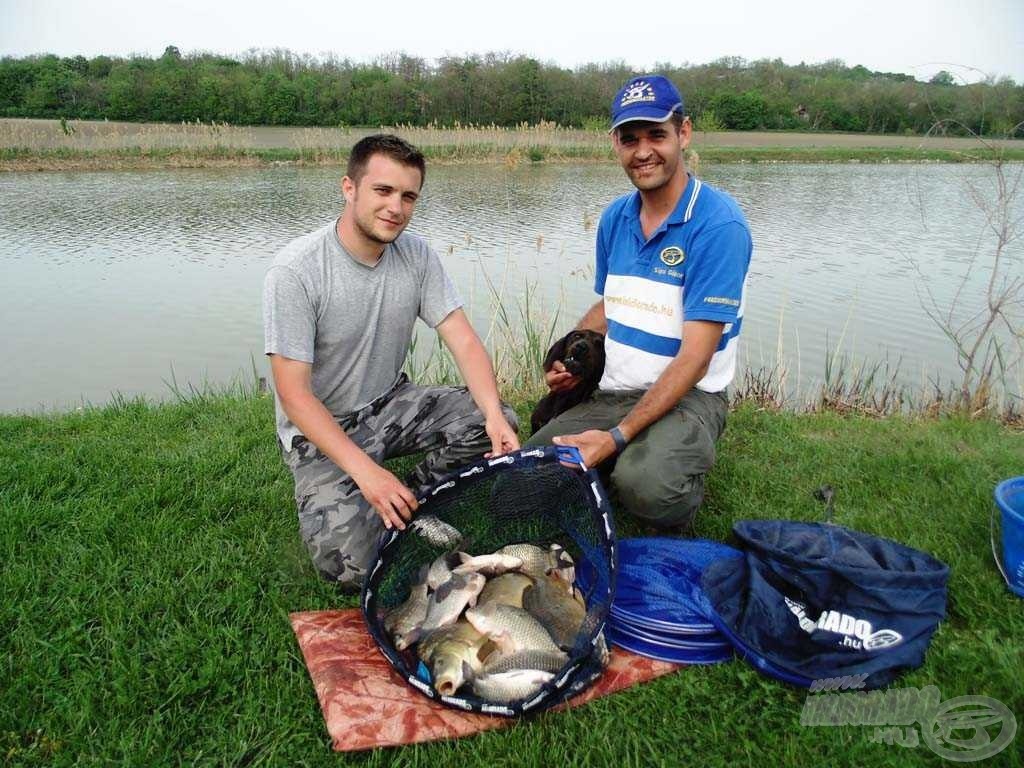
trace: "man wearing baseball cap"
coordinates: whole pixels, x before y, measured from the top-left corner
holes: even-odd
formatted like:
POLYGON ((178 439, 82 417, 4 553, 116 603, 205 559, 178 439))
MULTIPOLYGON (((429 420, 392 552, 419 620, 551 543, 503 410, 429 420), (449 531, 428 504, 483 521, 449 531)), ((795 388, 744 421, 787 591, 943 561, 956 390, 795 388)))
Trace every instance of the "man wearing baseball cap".
MULTIPOLYGON (((688 530, 703 499, 704 477, 714 462, 716 441, 724 427, 728 403, 725 391, 735 373, 738 338, 742 327, 746 278, 752 252, 752 239, 745 219, 734 199, 688 173, 683 156, 693 134, 682 96, 672 82, 658 74, 633 77, 617 94, 611 105, 611 131, 614 150, 636 191, 613 202, 603 213, 597 235, 595 291, 601 296, 576 327, 605 333, 606 361, 603 376, 593 396, 547 423, 528 443, 578 446, 587 465, 601 470, 610 480, 618 508, 635 515, 659 529, 688 530)), ((580 380, 557 361, 545 377, 553 393, 572 389, 580 380)))

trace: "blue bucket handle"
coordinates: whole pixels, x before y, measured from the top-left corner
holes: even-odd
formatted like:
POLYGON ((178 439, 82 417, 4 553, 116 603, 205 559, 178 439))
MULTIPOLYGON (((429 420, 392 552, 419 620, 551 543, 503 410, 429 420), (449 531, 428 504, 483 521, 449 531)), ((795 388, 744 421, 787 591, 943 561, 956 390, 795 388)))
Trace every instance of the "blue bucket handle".
POLYGON ((991 508, 990 519, 990 539, 992 551, 996 566, 1007 585, 1012 591, 1012 586, 1011 581, 1002 563, 1001 557, 998 551, 995 528, 996 506, 994 503, 991 508))
POLYGON ((1003 491, 1011 486, 1019 484, 1024 481, 1024 477, 1006 479, 998 484, 994 491, 994 499, 996 503, 992 506, 990 514, 990 539, 993 555, 996 565, 1008 588, 1016 594, 1024 596, 1021 592, 1019 587, 1015 587, 1013 582, 1004 567, 997 545, 995 528, 996 508, 1007 509, 1009 503, 1003 499, 1003 491))

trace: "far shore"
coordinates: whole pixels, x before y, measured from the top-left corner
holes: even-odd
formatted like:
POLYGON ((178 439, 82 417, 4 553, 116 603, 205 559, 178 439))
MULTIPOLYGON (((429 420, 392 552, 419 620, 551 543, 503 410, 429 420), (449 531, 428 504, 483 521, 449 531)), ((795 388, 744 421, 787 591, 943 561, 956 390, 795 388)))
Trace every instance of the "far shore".
MULTIPOLYGON (((0 171, 56 171, 220 167, 265 167, 277 165, 343 165, 352 145, 364 136, 383 130, 393 131, 421 147, 432 162, 453 163, 610 162, 614 159, 606 132, 568 129, 546 124, 508 128, 494 126, 355 128, 244 126, 196 123, 166 124, 0 118, 0 171)), ((913 136, 797 132, 705 132, 696 129, 691 147, 702 163, 763 162, 835 163, 840 162, 974 162, 991 159, 996 152, 1005 160, 1024 161, 1024 140, 996 140, 943 136, 913 136)))

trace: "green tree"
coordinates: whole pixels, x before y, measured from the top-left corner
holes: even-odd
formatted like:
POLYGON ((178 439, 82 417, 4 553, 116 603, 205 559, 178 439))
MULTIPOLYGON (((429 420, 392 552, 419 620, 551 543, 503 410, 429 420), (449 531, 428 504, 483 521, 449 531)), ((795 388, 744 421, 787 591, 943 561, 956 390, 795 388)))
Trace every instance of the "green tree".
POLYGON ((738 94, 726 92, 716 95, 712 101, 712 108, 715 114, 726 128, 737 130, 753 130, 765 127, 768 114, 767 104, 763 96, 753 90, 738 94))

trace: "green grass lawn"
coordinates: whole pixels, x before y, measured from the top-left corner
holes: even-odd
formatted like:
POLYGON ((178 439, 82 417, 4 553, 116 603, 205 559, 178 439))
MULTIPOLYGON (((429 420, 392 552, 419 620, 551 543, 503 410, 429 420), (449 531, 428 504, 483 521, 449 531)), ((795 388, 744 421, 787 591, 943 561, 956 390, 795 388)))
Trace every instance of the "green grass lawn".
MULTIPOLYGON (((288 620, 288 612, 354 605, 317 578, 298 539, 289 477, 275 450, 270 398, 222 396, 160 406, 130 403, 58 416, 0 418, 0 763, 37 765, 100 764, 540 766, 897 765, 942 763, 924 746, 909 748, 871 743, 872 727, 812 728, 798 724, 806 693, 762 677, 741 662, 690 668, 568 712, 548 713, 506 729, 458 741, 348 755, 332 754, 318 704, 288 620)), ((727 541, 733 521, 745 518, 822 519, 823 508, 811 492, 826 482, 836 488, 834 521, 923 549, 951 565, 948 618, 935 637, 924 667, 902 678, 895 686, 938 686, 944 699, 967 694, 989 695, 1009 705, 1024 730, 1024 602, 1008 593, 992 562, 987 526, 995 482, 1024 472, 1024 436, 990 421, 887 419, 769 413, 746 407, 731 415, 698 524, 697 535, 727 541)), ((1020 765, 1024 735, 988 764, 1020 765)))

